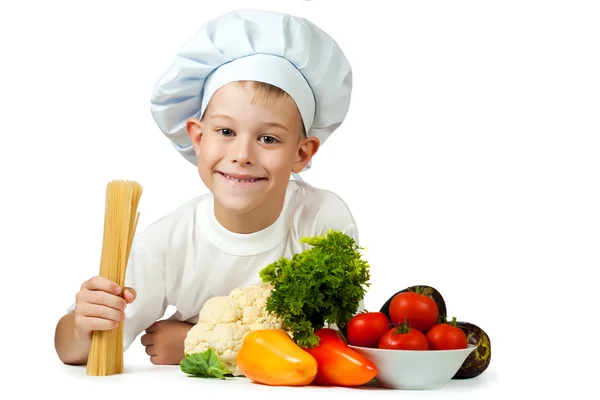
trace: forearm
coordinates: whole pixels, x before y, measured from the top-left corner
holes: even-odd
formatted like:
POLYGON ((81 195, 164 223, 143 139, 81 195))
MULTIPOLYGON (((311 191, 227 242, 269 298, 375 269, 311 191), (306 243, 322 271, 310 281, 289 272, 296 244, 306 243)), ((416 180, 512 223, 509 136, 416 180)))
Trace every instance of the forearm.
POLYGON ((86 364, 91 343, 91 339, 87 337, 81 337, 75 327, 75 313, 69 313, 61 318, 56 326, 55 337, 55 348, 59 358, 64 364, 81 365, 86 364))

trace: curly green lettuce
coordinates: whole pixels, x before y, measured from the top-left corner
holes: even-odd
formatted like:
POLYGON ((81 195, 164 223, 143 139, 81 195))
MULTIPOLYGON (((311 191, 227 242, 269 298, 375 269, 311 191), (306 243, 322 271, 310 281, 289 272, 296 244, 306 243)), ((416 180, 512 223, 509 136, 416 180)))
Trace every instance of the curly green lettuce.
POLYGON ((343 333, 349 321, 355 314, 370 285, 369 263, 363 259, 361 252, 363 248, 358 245, 353 238, 339 231, 329 229, 325 235, 301 238, 301 242, 309 244, 311 248, 296 254, 290 259, 284 257, 264 267, 259 273, 263 282, 272 284, 273 289, 267 301, 266 310, 280 317, 292 333, 294 341, 301 347, 311 348, 319 343, 319 338, 314 332, 328 324, 335 324, 343 333))

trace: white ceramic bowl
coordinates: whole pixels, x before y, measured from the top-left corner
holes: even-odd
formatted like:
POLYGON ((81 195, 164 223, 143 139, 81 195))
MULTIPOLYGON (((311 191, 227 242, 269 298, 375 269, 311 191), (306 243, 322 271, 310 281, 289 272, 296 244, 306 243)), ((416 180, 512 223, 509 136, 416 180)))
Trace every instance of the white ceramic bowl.
POLYGON ((439 389, 449 382, 469 355, 477 347, 469 343, 467 349, 451 350, 428 350, 418 351, 381 349, 349 346, 372 361, 378 369, 378 374, 375 378, 381 387, 392 389, 417 390, 428 390, 439 389))

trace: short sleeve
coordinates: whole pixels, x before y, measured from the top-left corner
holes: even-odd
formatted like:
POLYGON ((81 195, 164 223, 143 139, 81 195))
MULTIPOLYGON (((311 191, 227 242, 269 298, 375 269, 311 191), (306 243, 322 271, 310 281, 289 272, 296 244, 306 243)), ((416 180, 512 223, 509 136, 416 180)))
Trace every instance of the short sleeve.
POLYGON ((319 212, 318 212, 315 226, 316 230, 315 234, 324 234, 330 229, 341 231, 354 239, 356 243, 360 245, 358 227, 354 217, 348 205, 341 197, 334 193, 329 191, 322 191, 319 206, 319 212))
POLYGON ((348 221, 348 225, 347 228, 343 230, 343 233, 353 238, 355 242, 359 245, 360 245, 359 238, 359 234, 357 226, 353 218, 348 221))

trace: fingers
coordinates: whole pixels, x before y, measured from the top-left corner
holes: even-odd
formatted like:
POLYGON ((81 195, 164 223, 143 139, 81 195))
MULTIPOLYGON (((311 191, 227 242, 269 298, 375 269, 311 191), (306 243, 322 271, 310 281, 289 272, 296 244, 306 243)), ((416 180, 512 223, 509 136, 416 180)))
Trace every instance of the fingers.
POLYGON ((94 317, 81 316, 75 316, 76 325, 82 330, 87 333, 94 331, 99 331, 115 329, 118 325, 118 321, 113 321, 106 319, 94 317))
POLYGON ((119 295, 121 291, 120 286, 115 282, 103 277, 99 276, 95 276, 90 279, 86 281, 82 284, 82 289, 93 290, 97 290, 106 292, 111 293, 115 295, 119 295))
POLYGON ((151 333, 155 332, 156 328, 156 326, 157 322, 154 323, 148 327, 145 331, 147 333, 151 333))
POLYGON ((162 364, 161 358, 156 355, 151 355, 150 359, 151 363, 155 365, 159 365, 162 364))
POLYGON ((141 344, 145 347, 145 351, 147 355, 151 356, 150 358, 152 363, 156 365, 157 357, 157 349, 153 342, 154 340, 154 335, 152 334, 144 334, 141 338, 141 344))
POLYGON ((109 330, 117 328, 119 322, 123 322, 125 319, 125 312, 123 311, 101 305, 88 303, 84 303, 76 307, 75 318, 75 327, 81 335, 89 336, 92 331, 98 331, 109 330))
POLYGON ((92 291, 85 289, 79 293, 79 295, 81 302, 109 307, 113 309, 121 311, 125 309, 127 303, 124 299, 120 297, 106 292, 100 291, 92 291))
POLYGON ((150 334, 143 334, 140 340, 142 345, 145 346, 150 346, 154 344, 154 335, 150 334))
POLYGON ((98 330, 108 330, 116 328, 119 322, 125 321, 125 309, 128 303, 130 303, 136 298, 136 292, 131 288, 125 288, 122 298, 120 295, 121 291, 119 285, 109 279, 99 276, 95 276, 83 283, 80 291, 76 294, 75 321, 77 330, 82 333, 88 335, 91 331, 98 330))
POLYGON ((125 312, 123 311, 97 304, 88 303, 81 306, 80 312, 84 317, 99 318, 110 320, 110 321, 121 322, 125 320, 125 312))
POLYGON ((147 355, 152 356, 157 356, 156 350, 154 345, 149 345, 151 346, 146 346, 145 351, 147 355))
POLYGON ((132 288, 126 287, 124 290, 123 298, 125 299, 127 303, 132 303, 135 299, 137 296, 137 295, 136 291, 132 288))

